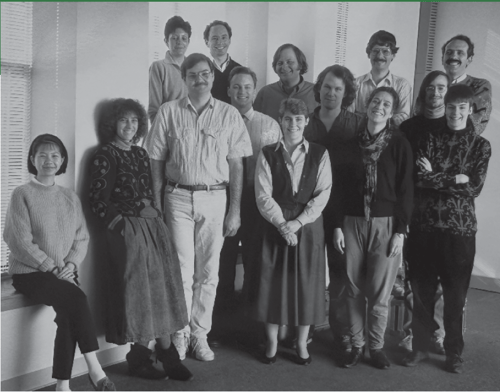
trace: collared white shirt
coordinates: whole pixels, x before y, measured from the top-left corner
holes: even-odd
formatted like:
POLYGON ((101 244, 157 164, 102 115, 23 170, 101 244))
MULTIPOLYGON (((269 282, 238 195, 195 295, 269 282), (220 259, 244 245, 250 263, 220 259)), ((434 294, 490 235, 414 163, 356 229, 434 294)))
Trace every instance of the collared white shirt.
POLYGON ((215 67, 217 69, 221 72, 224 72, 227 67, 229 63, 231 58, 230 57, 228 53, 227 55, 227 59, 219 66, 214 58, 212 56, 212 60, 215 67))
POLYGON ((459 83, 467 78, 467 74, 465 73, 459 77, 451 82, 451 85, 459 83))
POLYGON ((151 159, 165 161, 165 177, 177 183, 184 185, 213 185, 229 181, 229 168, 228 159, 240 158, 252 155, 251 141, 244 122, 238 110, 232 106, 211 97, 207 107, 199 115, 189 99, 189 96, 179 100, 168 102, 161 106, 150 131, 145 139, 144 146, 151 159))
MULTIPOLYGON (((262 216, 268 221, 276 227, 286 222, 280 206, 272 197, 273 190, 271 169, 264 155, 261 150, 258 157, 255 175, 255 190, 257 206, 262 216)), ((296 219, 303 225, 314 222, 321 214, 329 199, 332 185, 332 180, 331 165, 328 151, 325 151, 321 159, 318 171, 316 185, 314 190, 312 199, 308 202, 304 210, 296 219)), ((302 174, 306 155, 309 150, 309 142, 304 139, 291 155, 287 150, 282 139, 277 145, 277 149, 282 146, 282 151, 286 166, 292 180, 292 186, 294 194, 298 191, 298 188, 302 174)))

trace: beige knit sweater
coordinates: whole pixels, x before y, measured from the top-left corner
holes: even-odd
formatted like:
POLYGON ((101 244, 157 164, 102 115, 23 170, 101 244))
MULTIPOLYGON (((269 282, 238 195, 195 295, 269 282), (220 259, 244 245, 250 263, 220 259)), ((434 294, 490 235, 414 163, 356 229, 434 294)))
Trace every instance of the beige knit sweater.
POLYGON ((67 261, 73 263, 77 269, 86 255, 89 237, 79 198, 72 190, 56 185, 48 187, 33 180, 26 184, 18 187, 13 192, 7 212, 3 237, 10 249, 9 268, 9 275, 50 271, 55 267, 63 267, 67 261))

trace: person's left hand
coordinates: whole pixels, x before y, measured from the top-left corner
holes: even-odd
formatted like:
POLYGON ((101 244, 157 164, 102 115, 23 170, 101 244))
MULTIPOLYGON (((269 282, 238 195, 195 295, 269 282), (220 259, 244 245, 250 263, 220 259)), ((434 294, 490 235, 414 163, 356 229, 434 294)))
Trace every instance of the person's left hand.
POLYGON ((297 220, 290 220, 280 226, 279 230, 282 235, 289 234, 294 234, 302 227, 301 223, 297 220))
POLYGON ((416 163, 424 170, 429 172, 433 172, 431 164, 427 158, 423 157, 422 157, 418 159, 416 163))
MULTIPOLYGON (((67 280, 69 281, 73 279, 74 277, 73 268, 70 267, 69 268, 67 263, 63 268, 59 269, 59 273, 56 275, 58 279, 67 280)), ((69 264, 69 265, 73 265, 71 264, 69 264)))
POLYGON ((241 218, 239 213, 234 213, 230 211, 229 211, 224 220, 223 231, 223 236, 226 237, 230 237, 235 236, 237 232, 241 225, 241 218))
POLYGON ((402 253, 403 244, 404 242, 404 236, 400 234, 396 233, 394 233, 391 238, 389 245, 389 253, 388 257, 392 258, 402 253))

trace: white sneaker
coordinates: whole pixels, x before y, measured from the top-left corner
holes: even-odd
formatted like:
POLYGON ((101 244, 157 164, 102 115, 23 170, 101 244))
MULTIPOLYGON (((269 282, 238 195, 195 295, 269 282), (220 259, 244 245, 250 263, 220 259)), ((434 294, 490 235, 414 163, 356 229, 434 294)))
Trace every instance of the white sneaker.
POLYGON ((172 338, 172 342, 176 348, 179 355, 180 360, 184 360, 186 357, 186 353, 188 349, 189 345, 189 333, 185 331, 177 331, 173 336, 172 338))
POLYGON ((215 356, 214 353, 210 348, 207 342, 207 338, 201 338, 191 337, 191 347, 195 358, 201 361, 213 361, 215 356))

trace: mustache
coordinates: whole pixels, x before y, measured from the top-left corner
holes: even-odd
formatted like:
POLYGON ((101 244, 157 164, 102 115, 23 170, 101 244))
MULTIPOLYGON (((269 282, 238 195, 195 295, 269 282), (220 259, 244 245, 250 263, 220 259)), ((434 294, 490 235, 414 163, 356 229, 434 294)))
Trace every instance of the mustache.
POLYGON ((204 86, 208 85, 208 84, 204 82, 200 82, 198 83, 197 83, 193 86, 196 87, 200 86, 204 86))

